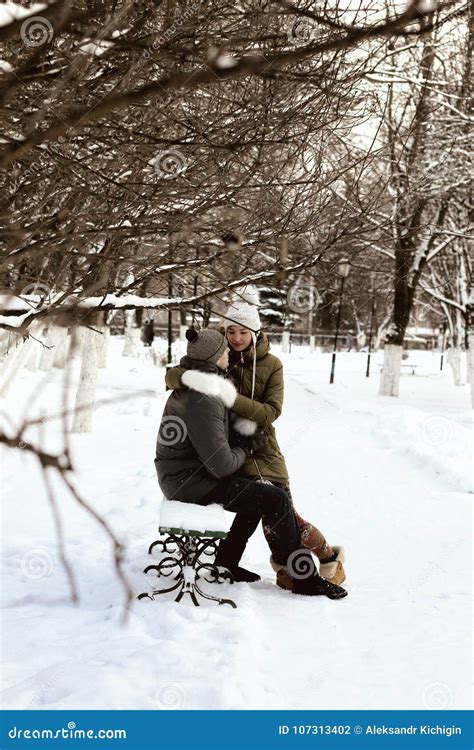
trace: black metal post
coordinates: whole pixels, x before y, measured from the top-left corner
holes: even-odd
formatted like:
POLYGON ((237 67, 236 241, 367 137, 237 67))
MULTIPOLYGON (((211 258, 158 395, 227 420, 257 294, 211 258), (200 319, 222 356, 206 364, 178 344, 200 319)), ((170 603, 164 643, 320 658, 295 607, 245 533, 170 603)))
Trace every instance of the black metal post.
POLYGON ((440 367, 440 371, 442 371, 443 370, 444 358, 445 342, 446 338, 447 322, 445 321, 444 320, 442 332, 441 352, 440 367))
MULTIPOLYGON (((194 297, 197 297, 198 289, 198 277, 197 273, 194 277, 193 289, 193 293, 194 297)), ((194 327, 195 323, 195 310, 196 302, 193 303, 192 318, 192 327, 194 327)), ((200 259, 199 258, 199 249, 196 249, 196 260, 200 259)))
MULTIPOLYGON (((168 365, 171 365, 172 359, 172 342, 173 338, 172 333, 172 313, 171 308, 168 308, 168 338, 167 357, 167 361, 168 365)), ((169 278, 168 289, 168 293, 170 298, 172 297, 173 291, 172 275, 170 274, 169 278)))
POLYGON ((374 320, 376 311, 376 304, 374 299, 372 302, 371 311, 370 328, 369 332, 368 355, 367 362, 366 377, 370 377, 370 368, 372 347, 373 327, 374 320))
POLYGON ((334 343, 334 348, 332 356, 331 372, 330 377, 330 384, 334 384, 334 382, 336 355, 337 346, 339 330, 341 316, 343 296, 344 288, 345 278, 343 275, 341 278, 340 296, 338 314, 337 319, 335 336, 334 343))

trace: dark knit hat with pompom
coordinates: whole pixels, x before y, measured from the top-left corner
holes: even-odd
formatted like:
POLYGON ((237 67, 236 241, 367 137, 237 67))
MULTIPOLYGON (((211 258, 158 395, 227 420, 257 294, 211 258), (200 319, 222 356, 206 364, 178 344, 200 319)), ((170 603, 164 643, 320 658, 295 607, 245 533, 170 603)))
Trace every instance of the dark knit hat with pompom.
POLYGON ((228 346, 226 338, 221 333, 216 330, 210 329, 203 329, 198 331, 194 329, 189 329, 186 331, 187 347, 187 356, 192 359, 204 361, 214 364, 216 364, 228 346))

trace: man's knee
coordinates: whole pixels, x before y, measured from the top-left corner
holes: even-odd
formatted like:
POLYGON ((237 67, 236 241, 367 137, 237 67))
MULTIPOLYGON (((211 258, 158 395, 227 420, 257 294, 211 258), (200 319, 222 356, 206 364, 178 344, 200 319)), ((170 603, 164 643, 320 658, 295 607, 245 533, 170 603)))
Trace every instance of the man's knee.
POLYGON ((277 511, 286 512, 290 506, 290 500, 288 494, 282 489, 274 486, 264 485, 266 490, 265 497, 266 512, 277 511))

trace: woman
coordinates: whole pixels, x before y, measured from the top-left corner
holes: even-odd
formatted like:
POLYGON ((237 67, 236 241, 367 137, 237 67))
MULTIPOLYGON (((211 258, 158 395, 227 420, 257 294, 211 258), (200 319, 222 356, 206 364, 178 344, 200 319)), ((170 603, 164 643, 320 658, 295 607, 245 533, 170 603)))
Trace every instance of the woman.
MULTIPOLYGON (((269 352, 270 346, 266 334, 262 332, 255 293, 248 291, 244 298, 237 300, 229 307, 224 320, 224 327, 230 349, 228 374, 232 379, 239 393, 231 410, 236 416, 233 425, 234 430, 241 435, 251 436, 259 427, 267 436, 267 443, 249 458, 239 470, 240 475, 263 482, 268 482, 285 490, 291 499, 287 467, 277 441, 273 423, 280 415, 282 410, 284 386, 283 381, 283 369, 281 361, 269 352)), ((320 560, 320 575, 331 582, 339 585, 345 580, 343 547, 329 545, 321 532, 295 511, 303 545, 310 549, 320 560)), ((181 387, 181 369, 177 367, 170 370, 166 376, 166 386, 172 390, 181 387)), ((277 583, 284 588, 291 587, 291 582, 282 568, 273 565, 278 574, 277 583)), ((267 541, 271 541, 271 529, 264 526, 264 531, 267 541)))

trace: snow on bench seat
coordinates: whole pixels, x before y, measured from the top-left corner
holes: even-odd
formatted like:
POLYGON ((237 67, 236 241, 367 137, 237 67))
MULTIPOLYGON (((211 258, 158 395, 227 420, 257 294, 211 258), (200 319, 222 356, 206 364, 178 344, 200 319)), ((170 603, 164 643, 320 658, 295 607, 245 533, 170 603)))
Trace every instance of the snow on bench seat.
POLYGON ((161 533, 188 534, 192 536, 201 536, 221 538, 226 537, 234 517, 232 513, 226 511, 219 504, 212 504, 205 506, 163 498, 161 509, 159 531, 161 533))

